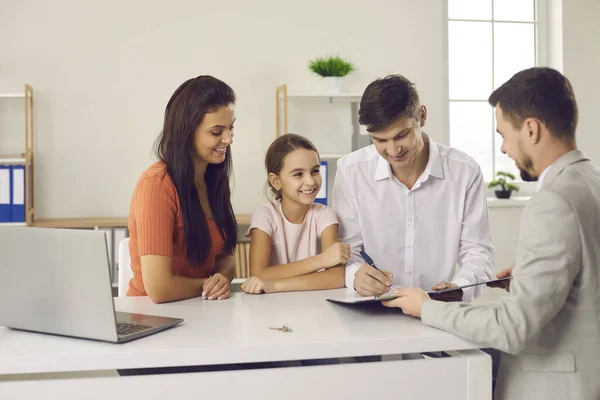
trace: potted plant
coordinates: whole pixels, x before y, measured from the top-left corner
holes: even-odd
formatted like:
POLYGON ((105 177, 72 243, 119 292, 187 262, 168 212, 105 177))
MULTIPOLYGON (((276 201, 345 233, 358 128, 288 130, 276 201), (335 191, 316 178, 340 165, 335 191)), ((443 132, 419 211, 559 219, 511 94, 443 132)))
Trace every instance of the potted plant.
POLYGON ((498 171, 496 175, 497 175, 497 179, 492 181, 488 184, 488 188, 492 188, 498 186, 500 187, 500 190, 496 190, 495 194, 498 199, 509 199, 513 190, 516 192, 519 191, 519 186, 513 183, 507 182, 508 179, 513 180, 515 179, 515 176, 511 173, 503 171, 498 171))
POLYGON ((341 90, 341 78, 345 76, 354 70, 353 64, 337 56, 336 57, 320 58, 320 57, 310 61, 309 66, 310 71, 322 77, 326 85, 326 90, 328 94, 339 94, 341 90))

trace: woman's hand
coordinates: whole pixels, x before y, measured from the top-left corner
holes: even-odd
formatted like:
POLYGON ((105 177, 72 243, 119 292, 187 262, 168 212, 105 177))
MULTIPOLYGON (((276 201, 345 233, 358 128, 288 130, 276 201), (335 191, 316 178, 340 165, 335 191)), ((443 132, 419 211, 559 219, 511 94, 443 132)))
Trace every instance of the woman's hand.
POLYGON ((220 273, 216 273, 204 281, 203 287, 202 298, 205 299, 212 300, 216 299, 221 300, 226 299, 230 297, 231 290, 230 281, 225 276, 220 273))

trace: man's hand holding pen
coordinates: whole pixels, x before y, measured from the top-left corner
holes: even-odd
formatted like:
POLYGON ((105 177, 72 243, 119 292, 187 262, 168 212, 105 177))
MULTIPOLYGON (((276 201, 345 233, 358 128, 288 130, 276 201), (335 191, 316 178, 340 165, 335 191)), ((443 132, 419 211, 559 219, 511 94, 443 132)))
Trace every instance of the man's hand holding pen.
POLYGON ((358 271, 356 272, 354 280, 354 288, 359 295, 363 296, 379 296, 389 291, 393 276, 391 272, 376 269, 367 264, 362 264, 358 271))

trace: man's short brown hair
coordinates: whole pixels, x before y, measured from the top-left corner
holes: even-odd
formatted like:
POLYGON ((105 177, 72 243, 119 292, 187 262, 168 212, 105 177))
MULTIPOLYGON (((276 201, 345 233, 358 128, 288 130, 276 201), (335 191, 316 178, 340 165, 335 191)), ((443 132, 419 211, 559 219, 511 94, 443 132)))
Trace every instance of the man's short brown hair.
POLYGON ((493 107, 499 106, 503 113, 516 129, 520 129, 525 119, 533 117, 543 122, 551 133, 555 136, 568 141, 574 140, 578 117, 578 109, 572 86, 568 79, 558 71, 545 67, 533 67, 519 72, 498 88, 490 96, 488 100, 493 107))

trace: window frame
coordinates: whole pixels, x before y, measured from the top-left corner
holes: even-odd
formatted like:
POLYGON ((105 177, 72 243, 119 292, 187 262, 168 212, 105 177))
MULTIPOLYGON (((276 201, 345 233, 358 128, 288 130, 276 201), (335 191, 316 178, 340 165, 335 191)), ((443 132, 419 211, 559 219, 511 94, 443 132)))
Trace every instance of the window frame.
MULTIPOLYGON (((484 100, 463 99, 457 100, 451 100, 449 92, 450 83, 449 68, 449 21, 514 23, 532 24, 534 28, 535 56, 535 66, 548 65, 548 27, 549 15, 548 0, 534 0, 534 22, 522 21, 514 21, 498 20, 494 19, 493 9, 494 1, 502 1, 500 0, 491 0, 492 10, 491 19, 450 19, 448 14, 449 0, 444 0, 442 14, 443 26, 444 75, 445 88, 444 88, 446 103, 443 116, 446 127, 447 139, 447 143, 451 146, 450 133, 450 106, 452 102, 483 102, 484 100)), ((533 195, 537 190, 537 182, 525 182, 517 180, 520 190, 516 196, 523 197, 527 197, 533 195)), ((501 139, 495 129, 495 117, 492 126, 492 164, 493 177, 496 173, 496 141, 501 139)), ((492 28, 492 83, 494 80, 494 31, 492 28)), ((486 180, 487 197, 495 197, 494 193, 494 189, 487 189, 487 184, 490 182, 486 180)))

